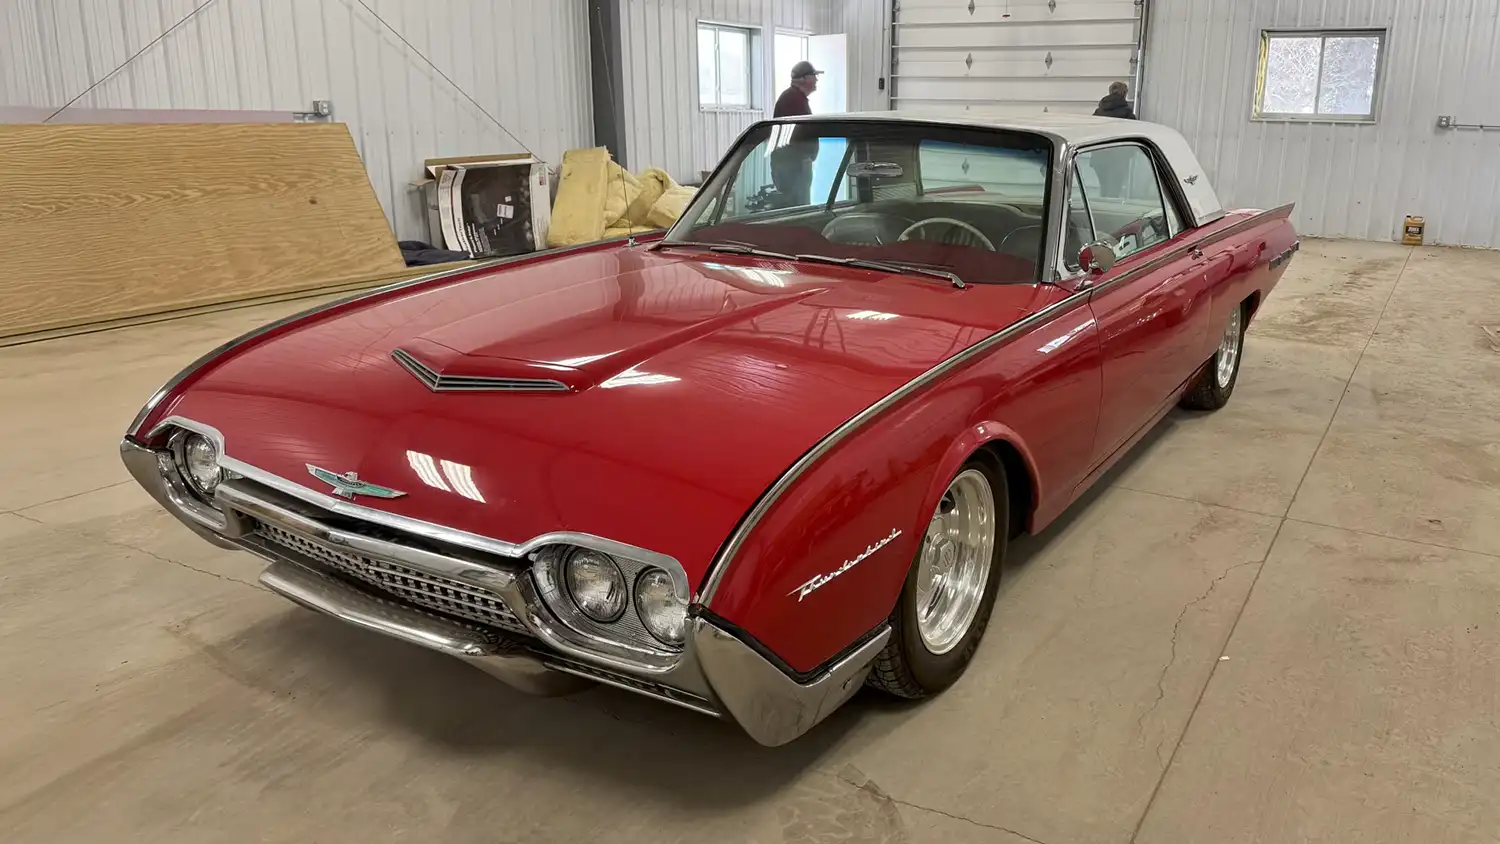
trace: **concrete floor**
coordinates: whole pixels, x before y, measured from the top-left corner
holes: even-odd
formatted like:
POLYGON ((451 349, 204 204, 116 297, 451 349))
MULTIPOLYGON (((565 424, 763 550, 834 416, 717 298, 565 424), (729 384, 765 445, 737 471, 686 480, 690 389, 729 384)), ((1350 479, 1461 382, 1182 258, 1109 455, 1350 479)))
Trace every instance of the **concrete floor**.
POLYGON ((127 482, 114 445, 137 406, 162 380, 206 347, 299 305, 278 305, 0 350, 0 778, 0 827, 7 842, 798 842, 994 843, 1493 842, 1500 812, 1500 360, 1480 326, 1500 326, 1500 254, 1310 240, 1251 332, 1241 383, 1230 408, 1211 416, 1173 415, 1126 466, 1052 531, 1022 543, 987 640, 963 683, 928 705, 902 706, 865 694, 804 740, 780 750, 761 749, 727 725, 607 689, 555 700, 524 698, 460 663, 325 620, 255 588, 256 560, 200 543, 127 482))

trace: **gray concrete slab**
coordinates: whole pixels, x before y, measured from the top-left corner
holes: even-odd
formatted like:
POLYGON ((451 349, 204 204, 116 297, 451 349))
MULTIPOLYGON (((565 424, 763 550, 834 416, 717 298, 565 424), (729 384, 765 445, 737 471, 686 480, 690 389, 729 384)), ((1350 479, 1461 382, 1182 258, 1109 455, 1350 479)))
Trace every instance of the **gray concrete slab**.
POLYGON ((1495 389, 1500 365, 1481 328, 1499 320, 1500 255, 1310 240, 1253 328, 1236 401, 1217 415, 1173 414, 1106 484, 1046 535, 1023 541, 973 671, 947 695, 915 707, 864 694, 801 742, 766 751, 723 724, 610 689, 545 701, 515 694, 468 666, 295 609, 254 586, 254 560, 200 543, 125 480, 112 449, 141 400, 190 356, 298 305, 273 306, 0 350, 0 441, 26 444, 0 451, 0 734, 0 838, 20 842, 593 841, 860 842, 1477 841, 1496 826, 1495 656, 1491 626, 1500 539, 1486 515, 1500 512, 1495 389))
POLYGON ((1500 695, 1500 563, 1494 558, 1296 522, 1286 523, 1258 583, 1138 839, 1143 844, 1237 844, 1241 842, 1491 842, 1500 828, 1500 728, 1495 707, 1500 695))

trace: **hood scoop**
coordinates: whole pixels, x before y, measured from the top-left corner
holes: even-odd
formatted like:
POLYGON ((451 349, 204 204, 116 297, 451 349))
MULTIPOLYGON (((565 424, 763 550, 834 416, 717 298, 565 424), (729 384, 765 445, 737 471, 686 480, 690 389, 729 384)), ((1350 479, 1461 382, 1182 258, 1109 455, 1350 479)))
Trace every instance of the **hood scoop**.
POLYGON ((397 348, 391 352, 391 357, 433 392, 567 392, 571 389, 567 383, 553 379, 544 379, 453 374, 441 373, 403 349, 397 348))

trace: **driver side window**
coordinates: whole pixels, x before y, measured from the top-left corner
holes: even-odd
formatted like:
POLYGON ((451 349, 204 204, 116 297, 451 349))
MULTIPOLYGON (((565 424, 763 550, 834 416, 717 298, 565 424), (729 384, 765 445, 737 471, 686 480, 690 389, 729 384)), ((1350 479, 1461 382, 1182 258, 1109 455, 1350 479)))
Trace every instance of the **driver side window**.
MULTIPOLYGON (((1076 156, 1075 185, 1084 194, 1096 239, 1109 243, 1120 260, 1171 238, 1181 227, 1172 225, 1176 214, 1170 215, 1151 157, 1144 148, 1134 144, 1121 144, 1087 151, 1076 156)), ((1070 255, 1070 263, 1077 259, 1070 255)))

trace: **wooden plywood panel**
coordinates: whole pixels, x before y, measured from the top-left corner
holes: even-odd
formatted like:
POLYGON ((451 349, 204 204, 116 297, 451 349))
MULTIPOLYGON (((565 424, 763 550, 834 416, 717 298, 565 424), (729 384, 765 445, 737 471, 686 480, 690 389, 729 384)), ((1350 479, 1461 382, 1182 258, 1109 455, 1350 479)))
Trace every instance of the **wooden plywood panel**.
POLYGON ((347 129, 342 124, 0 125, 0 337, 342 285, 401 272, 405 266, 347 129))

